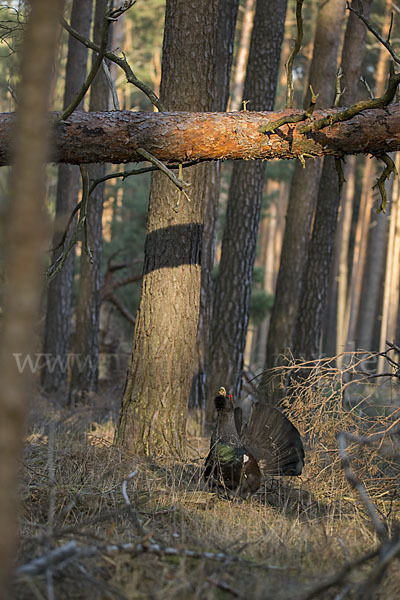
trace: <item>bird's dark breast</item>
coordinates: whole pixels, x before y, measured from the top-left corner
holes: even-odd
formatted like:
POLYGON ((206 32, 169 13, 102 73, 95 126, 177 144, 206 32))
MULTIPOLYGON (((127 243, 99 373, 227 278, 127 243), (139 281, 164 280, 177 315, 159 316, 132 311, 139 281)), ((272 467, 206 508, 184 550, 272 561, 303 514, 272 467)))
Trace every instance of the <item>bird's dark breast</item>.
POLYGON ((214 401, 216 410, 218 411, 225 410, 229 411, 231 409, 232 411, 230 404, 230 400, 226 397, 222 395, 220 395, 216 397, 214 401))
POLYGON ((236 447, 229 444, 219 442, 214 447, 212 459, 215 465, 214 476, 220 483, 228 489, 233 491, 237 490, 238 494, 242 497, 247 497, 256 492, 260 485, 261 481, 261 473, 256 461, 252 455, 247 453, 245 449, 236 447))

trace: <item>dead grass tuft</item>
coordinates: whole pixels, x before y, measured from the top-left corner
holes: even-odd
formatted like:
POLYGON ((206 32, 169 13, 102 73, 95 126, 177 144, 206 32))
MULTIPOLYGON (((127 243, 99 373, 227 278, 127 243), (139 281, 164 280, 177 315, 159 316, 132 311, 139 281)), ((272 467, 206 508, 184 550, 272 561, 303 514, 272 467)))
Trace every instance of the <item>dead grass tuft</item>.
MULTIPOLYGON (((199 437, 189 439, 189 458, 185 463, 174 460, 142 460, 128 455, 112 445, 114 426, 102 403, 101 410, 82 408, 73 412, 54 406, 43 398, 35 398, 21 471, 21 504, 19 564, 23 564, 71 540, 83 546, 135 543, 143 539, 143 529, 148 544, 157 543, 161 551, 100 553, 93 557, 71 560, 40 575, 17 579, 13 589, 15 599, 47 598, 52 585, 56 599, 93 598, 216 599, 233 597, 260 600, 302 598, 319 582, 377 545, 378 539, 364 506, 347 481, 338 454, 336 436, 342 430, 364 435, 385 429, 398 417, 398 385, 392 384, 383 390, 368 379, 350 383, 350 365, 340 371, 327 361, 312 365, 307 380, 293 378, 287 389, 286 411, 299 428, 305 441, 307 462, 302 478, 270 478, 257 494, 247 501, 231 501, 205 491, 201 477, 203 460, 207 452, 208 439, 199 437), (122 494, 122 481, 136 469, 138 474, 127 483, 127 493, 136 511, 131 515, 122 494), (226 559, 208 559, 207 552, 224 554, 226 559), (176 556, 161 552, 165 547, 176 548, 176 556), (196 550, 197 556, 184 555, 187 550, 196 550)), ((391 533, 399 526, 399 449, 396 435, 373 446, 349 447, 351 463, 391 533)), ((371 570, 371 561, 353 570, 342 584, 322 593, 321 598, 333 598, 347 585, 347 598, 354 598, 357 588, 371 570)), ((375 597, 382 599, 396 598, 400 587, 400 576, 394 560, 375 597)), ((299 367, 293 363, 277 374, 287 386, 287 373, 299 367)), ((360 367, 354 354, 351 365, 353 373, 360 367)))

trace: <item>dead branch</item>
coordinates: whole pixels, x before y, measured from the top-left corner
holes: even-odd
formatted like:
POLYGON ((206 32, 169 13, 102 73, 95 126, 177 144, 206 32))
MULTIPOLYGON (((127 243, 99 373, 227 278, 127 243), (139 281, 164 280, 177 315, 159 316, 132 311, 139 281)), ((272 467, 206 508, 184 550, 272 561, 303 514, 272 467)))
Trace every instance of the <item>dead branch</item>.
POLYGON ((351 119, 367 110, 380 108, 385 109, 393 100, 400 82, 400 73, 395 73, 393 69, 391 71, 387 88, 384 94, 380 97, 361 101, 335 114, 330 115, 321 119, 313 121, 312 123, 299 127, 299 132, 305 134, 318 131, 322 129, 333 125, 339 122, 343 122, 351 119))
POLYGON ((359 558, 345 565, 341 570, 317 585, 305 595, 301 597, 301 600, 311 600, 331 588, 336 586, 343 585, 347 575, 360 566, 374 558, 379 554, 379 547, 378 547, 359 558))
POLYGON ((137 148, 136 152, 146 160, 152 163, 155 167, 166 175, 179 190, 183 191, 184 188, 191 185, 178 178, 173 174, 173 172, 154 156, 148 152, 143 148, 137 148))
POLYGON ((290 115, 285 116, 278 119, 276 121, 272 121, 260 128, 259 132, 263 134, 274 132, 278 129, 283 125, 288 124, 296 124, 303 121, 308 120, 312 115, 314 111, 317 99, 319 94, 315 94, 310 84, 311 97, 310 104, 307 110, 300 114, 294 116, 290 115))
POLYGON ((87 211, 89 196, 89 181, 87 168, 83 165, 81 165, 82 187, 82 200, 75 208, 70 217, 61 242, 59 246, 63 245, 67 236, 69 228, 78 209, 79 209, 79 218, 67 247, 50 266, 47 271, 47 277, 49 282, 53 279, 62 268, 70 253, 77 241, 79 233, 83 230, 84 232, 84 249, 91 260, 92 258, 91 252, 87 242, 87 211))
MULTIPOLYGON (((77 164, 99 162, 121 163, 142 161, 143 157, 137 152, 137 148, 142 148, 166 164, 180 162, 223 159, 259 159, 266 160, 274 158, 293 159, 305 154, 316 156, 367 153, 375 155, 400 150, 400 103, 382 109, 367 110, 349 120, 337 123, 320 131, 310 132, 306 137, 290 125, 282 126, 276 133, 260 134, 259 130, 267 122, 275 121, 285 116, 303 115, 304 111, 253 112, 238 111, 234 113, 194 113, 182 112, 150 113, 123 111, 97 112, 74 112, 67 122, 59 124, 54 132, 55 150, 49 157, 49 161, 77 164)), ((1 113, 0 118, 0 165, 10 164, 15 116, 11 113, 1 113)), ((337 108, 313 113, 318 118, 331 118, 339 112, 337 108)))
POLYGON ((400 64, 400 57, 394 50, 390 43, 390 39, 392 24, 391 24, 388 37, 386 40, 383 37, 375 28, 370 21, 366 16, 363 10, 362 2, 359 2, 359 8, 358 10, 350 6, 350 2, 347 2, 347 9, 355 13, 364 23, 368 29, 379 41, 388 51, 391 55, 393 59, 396 63, 400 64))
POLYGON ((285 66, 287 77, 287 93, 286 108, 292 108, 293 106, 294 87, 293 84, 293 63, 295 58, 301 49, 301 45, 303 37, 303 30, 302 7, 304 0, 296 0, 296 11, 297 33, 294 46, 286 63, 285 62, 285 66))
MULTIPOLYGON (((16 577, 34 576, 42 573, 51 565, 53 569, 62 568, 68 563, 74 560, 79 560, 99 555, 111 556, 124 553, 128 553, 134 557, 144 553, 153 554, 160 556, 173 556, 222 562, 242 562, 247 565, 248 561, 242 559, 236 555, 229 555, 221 552, 217 553, 211 552, 200 552, 192 549, 169 547, 163 547, 156 543, 147 543, 147 539, 137 542, 133 542, 121 544, 111 544, 100 546, 93 545, 81 546, 73 539, 62 546, 23 565, 17 568, 15 572, 16 577)), ((272 569, 277 568, 273 565, 262 565, 263 568, 272 569)))
MULTIPOLYGON (((152 89, 140 80, 134 73, 124 55, 123 58, 119 57, 114 53, 110 51, 104 52, 104 57, 118 65, 125 73, 128 83, 130 83, 145 93, 154 106, 160 111, 164 110, 163 106, 159 99, 152 89)), ((61 25, 75 38, 88 48, 93 50, 98 53, 102 52, 100 46, 82 35, 71 27, 65 19, 61 15, 60 19, 61 25)), ((124 10, 127 10, 134 4, 129 2, 129 6, 124 10)))
POLYGON ((376 157, 380 159, 385 163, 386 167, 378 179, 373 188, 378 187, 381 197, 381 202, 376 212, 379 214, 381 212, 386 213, 387 199, 387 195, 385 187, 385 181, 390 179, 392 172, 395 178, 397 172, 395 164, 388 154, 383 154, 376 157))
POLYGON ((134 325, 136 324, 136 319, 124 304, 119 299, 114 293, 115 290, 119 288, 132 283, 136 283, 143 278, 143 274, 132 275, 113 281, 112 278, 114 272, 122 268, 126 268, 129 264, 125 263, 113 265, 109 262, 106 272, 102 289, 102 300, 110 302, 117 308, 121 315, 134 325))
POLYGON ((356 595, 360 600, 370 599, 380 584, 387 569, 393 560, 400 555, 400 540, 395 540, 381 546, 379 555, 379 559, 377 563, 373 568, 363 584, 360 585, 356 595))
POLYGON ((136 469, 128 475, 123 481, 122 486, 122 494, 126 505, 128 509, 129 513, 134 525, 138 531, 142 538, 147 537, 150 542, 154 543, 154 541, 145 530, 142 522, 138 514, 131 501, 127 492, 127 486, 129 481, 134 480, 134 489, 136 489, 136 483, 135 479, 138 474, 138 469, 136 469))
POLYGON ((126 307, 119 299, 115 294, 109 294, 105 299, 115 306, 123 317, 127 319, 132 325, 136 325, 136 319, 132 314, 126 307))
POLYGON ((94 80, 99 70, 103 63, 104 56, 107 49, 110 27, 112 22, 108 17, 110 15, 106 15, 104 20, 99 51, 85 80, 75 97, 67 108, 63 112, 59 118, 59 122, 66 120, 80 104, 94 80))
POLYGON ((339 453, 346 478, 349 483, 358 493, 368 513, 375 530, 381 541, 385 541, 388 536, 387 528, 380 518, 377 510, 367 492, 364 485, 356 476, 351 466, 349 457, 347 451, 348 442, 354 442, 362 445, 371 444, 380 439, 389 433, 385 431, 371 436, 357 436, 348 432, 340 432, 337 437, 338 443, 339 453))

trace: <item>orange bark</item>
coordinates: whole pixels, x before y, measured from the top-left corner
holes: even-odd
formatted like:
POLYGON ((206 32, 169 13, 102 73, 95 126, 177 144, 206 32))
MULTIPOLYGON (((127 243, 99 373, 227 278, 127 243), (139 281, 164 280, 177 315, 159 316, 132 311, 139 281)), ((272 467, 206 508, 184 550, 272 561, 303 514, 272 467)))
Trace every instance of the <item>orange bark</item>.
MULTIPOLYGON (((139 162, 144 159, 135 150, 141 146, 163 162, 173 161, 229 159, 267 159, 278 158, 291 159, 309 155, 314 156, 361 153, 375 154, 400 150, 400 104, 389 106, 387 113, 384 109, 368 110, 348 121, 329 126, 320 131, 303 135, 298 131, 299 125, 284 125, 274 134, 260 134, 259 129, 267 123, 288 114, 297 115, 300 111, 212 113, 178 112, 156 113, 120 111, 87 113, 75 112, 67 122, 56 127, 55 140, 56 149, 48 160, 75 164, 99 162, 123 163, 128 162, 139 162)), ((14 114, 4 113, 0 115, 0 165, 7 165, 10 161, 10 148, 14 126, 14 114)), ((314 117, 318 118, 336 113, 336 109, 315 112, 314 117)))

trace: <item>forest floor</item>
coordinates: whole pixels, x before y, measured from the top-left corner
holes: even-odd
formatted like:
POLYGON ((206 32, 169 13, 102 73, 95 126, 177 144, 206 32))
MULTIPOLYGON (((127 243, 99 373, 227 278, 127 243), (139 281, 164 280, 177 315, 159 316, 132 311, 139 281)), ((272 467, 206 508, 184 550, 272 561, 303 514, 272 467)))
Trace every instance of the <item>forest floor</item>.
MULTIPOLYGON (((376 576, 377 556, 372 556, 354 569, 348 566, 378 548, 378 537, 363 503, 346 479, 337 450, 335 433, 345 427, 355 430, 360 411, 334 412, 330 398, 319 414, 312 405, 302 411, 299 404, 292 408, 291 417, 300 429, 306 446, 306 465, 301 478, 270 478, 254 496, 247 500, 219 496, 206 489, 202 479, 202 466, 210 444, 207 438, 193 437, 189 438, 189 458, 185 461, 162 458, 151 461, 140 460, 113 446, 115 413, 110 412, 109 397, 98 398, 93 408, 64 409, 42 397, 34 398, 22 466, 19 565, 32 565, 16 577, 10 597, 20 600, 31 599, 193 599, 206 600, 237 598, 261 600, 363 598, 362 586, 376 576), (55 558, 40 565, 31 561, 40 556, 55 558), (56 547, 65 550, 62 559, 51 554, 56 547), (322 588, 336 574, 340 575, 335 585, 322 588), (350 412, 355 420, 348 422, 350 412)), ((399 452, 392 444, 383 448, 354 448, 351 454, 353 468, 380 512, 380 517, 392 536, 400 525, 399 472, 399 452)), ((400 571, 398 558, 391 562, 373 598, 391 600, 400 597, 400 571)), ((380 422, 388 417, 381 412, 380 422)))

